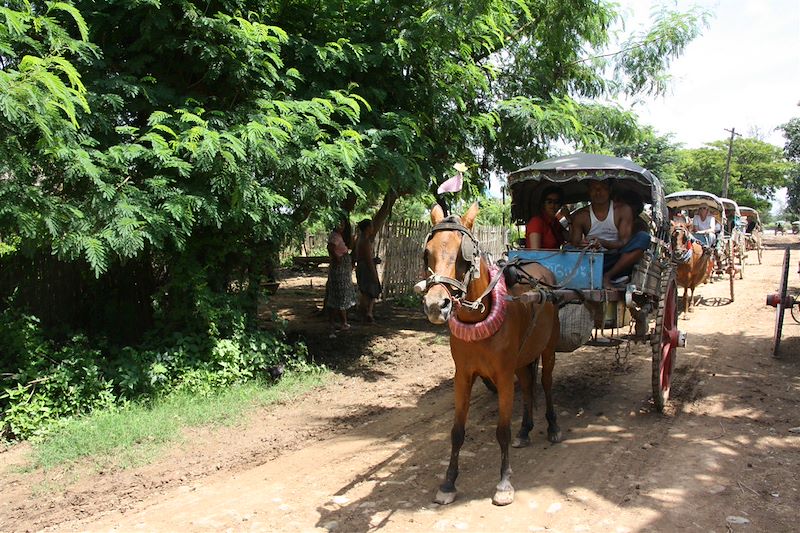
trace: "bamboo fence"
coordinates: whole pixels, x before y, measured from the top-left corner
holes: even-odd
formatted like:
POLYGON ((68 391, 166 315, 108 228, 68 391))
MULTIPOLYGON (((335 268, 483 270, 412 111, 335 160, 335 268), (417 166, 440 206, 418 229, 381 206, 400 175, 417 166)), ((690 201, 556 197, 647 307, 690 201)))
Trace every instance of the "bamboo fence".
MULTIPOLYGON (((388 299, 411 294, 414 285, 426 276, 422 261, 422 250, 431 227, 430 223, 408 220, 385 223, 376 239, 375 251, 382 261, 377 267, 383 288, 382 298, 388 299)), ((491 255, 494 260, 498 259, 506 249, 507 239, 507 231, 504 227, 478 226, 473 233, 478 240, 483 251, 491 255)))
MULTIPOLYGON (((413 285, 425 277, 422 261, 422 249, 431 227, 429 222, 405 220, 396 222, 388 222, 384 224, 376 238, 374 249, 377 256, 381 258, 381 262, 377 267, 383 289, 382 298, 387 299, 412 294, 413 285)), ((506 251, 508 240, 508 234, 505 228, 497 226, 479 226, 473 232, 480 244, 482 250, 496 260, 506 251)), ((328 235, 323 233, 307 234, 300 248, 283 250, 281 258, 297 256, 306 257, 314 255, 326 247, 328 235)))

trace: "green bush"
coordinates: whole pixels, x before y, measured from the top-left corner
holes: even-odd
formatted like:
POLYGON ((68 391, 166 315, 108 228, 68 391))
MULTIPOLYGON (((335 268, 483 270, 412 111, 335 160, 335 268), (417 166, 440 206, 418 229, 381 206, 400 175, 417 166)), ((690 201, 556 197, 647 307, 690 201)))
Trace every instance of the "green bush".
POLYGON ((56 420, 114 406, 117 398, 112 381, 106 377, 100 365, 103 359, 100 351, 89 346, 88 339, 83 336, 75 336, 59 347, 44 338, 35 318, 5 310, 0 317, 0 348, 3 354, 2 374, 4 378, 3 391, 0 395, 0 407, 2 411, 2 433, 10 437, 25 438, 38 434, 50 423, 56 420))
POLYGON ((157 336, 137 347, 111 347, 100 340, 93 340, 78 334, 59 344, 46 338, 36 318, 19 312, 10 306, 0 314, 0 411, 2 418, 0 433, 7 439, 24 439, 46 434, 58 420, 122 406, 131 401, 144 402, 178 393, 209 395, 229 386, 254 381, 269 381, 279 369, 303 371, 312 368, 307 362, 307 350, 303 344, 288 344, 281 332, 273 333, 247 327, 244 319, 232 310, 211 333, 174 334, 165 339, 157 336))

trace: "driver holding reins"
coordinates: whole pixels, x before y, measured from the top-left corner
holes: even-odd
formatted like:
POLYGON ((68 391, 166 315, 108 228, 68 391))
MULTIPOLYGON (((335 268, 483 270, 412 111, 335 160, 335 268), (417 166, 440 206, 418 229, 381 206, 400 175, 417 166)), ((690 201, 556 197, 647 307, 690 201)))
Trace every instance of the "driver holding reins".
POLYGON ((701 205, 697 210, 692 220, 691 227, 692 233, 701 243, 705 247, 712 248, 716 241, 716 236, 717 224, 714 215, 710 214, 707 206, 701 205))
POLYGON ((570 235, 571 244, 578 247, 588 247, 605 251, 603 265, 603 285, 607 288, 614 288, 614 282, 622 283, 624 276, 628 275, 650 245, 650 235, 644 231, 634 232, 634 221, 635 215, 632 206, 623 201, 611 202, 611 180, 588 180, 589 205, 578 210, 573 217, 570 235))

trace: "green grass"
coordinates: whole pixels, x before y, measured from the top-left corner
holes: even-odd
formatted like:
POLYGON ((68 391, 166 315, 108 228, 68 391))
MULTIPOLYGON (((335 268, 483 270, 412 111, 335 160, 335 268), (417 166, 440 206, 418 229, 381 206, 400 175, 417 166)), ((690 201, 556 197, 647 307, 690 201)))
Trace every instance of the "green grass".
POLYGON ((115 411, 97 412, 85 417, 67 421, 42 441, 34 444, 32 467, 48 469, 88 458, 99 470, 111 467, 127 468, 149 463, 160 457, 168 444, 180 442, 183 429, 188 427, 237 425, 246 421, 248 413, 257 408, 289 399, 322 384, 328 374, 323 370, 307 373, 287 373, 275 386, 253 383, 232 387, 213 396, 178 394, 159 400, 148 406, 134 405, 115 411))

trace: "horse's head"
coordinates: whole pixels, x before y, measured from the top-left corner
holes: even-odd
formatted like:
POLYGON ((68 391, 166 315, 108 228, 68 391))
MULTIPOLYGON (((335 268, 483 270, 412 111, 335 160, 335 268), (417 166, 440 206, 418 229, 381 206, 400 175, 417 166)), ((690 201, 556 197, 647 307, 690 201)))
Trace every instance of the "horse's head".
POLYGON ((673 258, 682 263, 688 263, 692 257, 692 246, 694 239, 686 223, 671 221, 671 241, 673 258))
POLYGON ((685 223, 672 221, 671 224, 671 242, 674 253, 679 254, 687 251, 690 241, 690 233, 685 223))
POLYGON ((478 244, 471 232, 478 210, 478 204, 474 203, 462 217, 455 216, 445 217, 442 208, 437 205, 432 209, 431 220, 433 227, 425 245, 423 256, 426 271, 431 276, 417 285, 416 290, 424 293, 423 301, 425 312, 430 322, 437 324, 445 323, 453 313, 455 302, 463 298, 467 291, 467 287, 473 278, 479 276, 480 269, 478 244))

